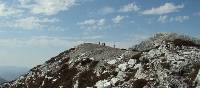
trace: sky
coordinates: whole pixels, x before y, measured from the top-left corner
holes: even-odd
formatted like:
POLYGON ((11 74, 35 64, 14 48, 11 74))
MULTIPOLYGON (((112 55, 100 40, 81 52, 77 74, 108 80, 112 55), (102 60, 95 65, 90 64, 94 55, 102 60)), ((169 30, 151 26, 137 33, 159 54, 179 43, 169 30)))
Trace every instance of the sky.
POLYGON ((132 46, 149 37, 156 33, 161 32, 174 32, 188 35, 196 37, 200 37, 200 5, 200 0, 0 0, 0 66, 9 66, 30 67, 30 68, 43 63, 47 60, 63 51, 82 43, 89 42, 96 43, 100 41, 110 45, 116 44, 116 47, 123 48, 127 48, 132 46))

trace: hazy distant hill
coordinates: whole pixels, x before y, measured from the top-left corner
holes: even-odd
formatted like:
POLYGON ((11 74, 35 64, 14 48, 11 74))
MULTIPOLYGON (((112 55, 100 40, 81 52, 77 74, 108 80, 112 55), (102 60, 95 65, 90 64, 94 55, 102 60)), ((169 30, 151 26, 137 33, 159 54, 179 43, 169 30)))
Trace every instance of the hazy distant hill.
POLYGON ((4 82, 6 82, 6 80, 0 77, 0 84, 4 82))
POLYGON ((6 83, 1 86, 4 88, 199 88, 200 86, 200 44, 199 40, 176 34, 172 33, 160 33, 142 42, 131 49, 128 50, 115 48, 103 45, 88 43, 81 44, 74 48, 67 50, 52 58, 44 63, 33 68, 28 72, 16 80, 6 83))
POLYGON ((24 67, 20 67, 8 66, 0 66, 0 77, 1 77, 6 80, 13 80, 17 78, 21 75, 27 72, 29 69, 24 67))

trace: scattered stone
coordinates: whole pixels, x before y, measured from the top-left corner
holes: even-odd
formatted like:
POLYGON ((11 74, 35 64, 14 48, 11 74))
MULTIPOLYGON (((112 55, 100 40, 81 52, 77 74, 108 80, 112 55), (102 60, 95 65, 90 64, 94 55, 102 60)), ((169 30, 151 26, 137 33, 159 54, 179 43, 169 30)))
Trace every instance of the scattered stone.
POLYGON ((140 43, 133 48, 128 50, 115 48, 103 45, 87 43, 81 44, 74 48, 67 50, 45 62, 44 64, 36 66, 28 72, 17 79, 10 82, 7 82, 0 85, 0 88, 200 88, 200 40, 190 37, 183 35, 179 35, 175 33, 159 33, 147 40, 140 43))

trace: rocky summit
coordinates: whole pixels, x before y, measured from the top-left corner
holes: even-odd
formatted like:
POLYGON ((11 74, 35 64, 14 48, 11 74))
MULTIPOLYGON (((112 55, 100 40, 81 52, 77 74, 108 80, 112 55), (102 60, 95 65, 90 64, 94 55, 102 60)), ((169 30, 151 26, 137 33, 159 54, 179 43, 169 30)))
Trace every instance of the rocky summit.
POLYGON ((200 70, 199 72, 200 64, 200 43, 198 39, 187 36, 174 33, 159 33, 154 35, 154 36, 127 50, 123 49, 120 49, 102 45, 89 43, 85 43, 65 51, 61 53, 57 56, 52 58, 44 63, 33 68, 28 72, 17 79, 10 82, 4 83, 1 86, 1 88, 200 88, 200 70))

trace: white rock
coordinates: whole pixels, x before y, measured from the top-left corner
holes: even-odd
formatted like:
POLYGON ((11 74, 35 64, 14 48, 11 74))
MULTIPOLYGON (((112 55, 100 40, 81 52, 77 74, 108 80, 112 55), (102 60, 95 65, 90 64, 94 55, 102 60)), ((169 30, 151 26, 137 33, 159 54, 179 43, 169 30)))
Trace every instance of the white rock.
POLYGON ((183 54, 187 55, 191 54, 191 52, 183 52, 183 54))
POLYGON ((153 57, 157 54, 156 53, 154 49, 150 50, 148 53, 150 58, 151 57, 152 58, 153 57))
POLYGON ((54 82, 58 79, 54 79, 52 81, 54 82))
POLYGON ((111 79, 111 83, 114 87, 115 85, 119 80, 119 78, 113 78, 111 79))
POLYGON ((142 65, 140 64, 136 64, 134 67, 134 69, 140 68, 142 65))
POLYGON ((117 79, 118 77, 120 81, 123 81, 124 79, 125 76, 126 78, 126 74, 124 72, 120 71, 119 71, 117 75, 117 79))
POLYGON ((145 78, 147 75, 143 73, 141 68, 139 68, 136 73, 134 77, 138 79, 145 79, 145 78))
POLYGON ((59 88, 63 88, 63 86, 59 86, 59 88))
POLYGON ((134 59, 130 59, 128 62, 129 65, 133 66, 136 62, 136 60, 134 59))
POLYGON ((120 60, 123 59, 123 55, 121 55, 121 56, 116 59, 120 60))
POLYGON ((195 80, 197 83, 197 87, 195 88, 200 88, 200 69, 195 80))
POLYGON ((101 80, 99 81, 94 85, 98 88, 108 88, 112 85, 111 84, 108 80, 101 80))
POLYGON ((46 74, 45 78, 48 79, 48 80, 54 78, 52 77, 48 77, 46 74))
POLYGON ((83 53, 79 56, 84 56, 86 54, 84 53, 83 53))
POLYGON ((108 87, 112 85, 111 84, 110 82, 106 82, 104 85, 104 87, 108 87))
POLYGON ((43 87, 45 82, 45 81, 43 81, 42 84, 43 87))
POLYGON ((95 59, 92 57, 88 59, 93 60, 95 59))
POLYGON ((19 80, 20 79, 24 79, 24 76, 20 76, 19 80))
POLYGON ((111 64, 115 64, 117 61, 114 59, 112 60, 107 62, 107 63, 113 65, 111 64))
POLYGON ((153 78, 148 79, 151 80, 151 81, 155 79, 153 78))
POLYGON ((78 83, 79 83, 77 79, 76 82, 74 86, 74 88, 78 88, 78 83))
POLYGON ((127 63, 122 63, 124 64, 119 64, 118 67, 121 71, 125 71, 127 68, 127 63))

